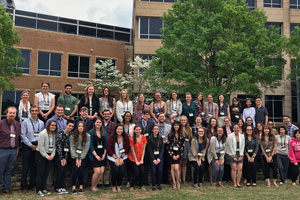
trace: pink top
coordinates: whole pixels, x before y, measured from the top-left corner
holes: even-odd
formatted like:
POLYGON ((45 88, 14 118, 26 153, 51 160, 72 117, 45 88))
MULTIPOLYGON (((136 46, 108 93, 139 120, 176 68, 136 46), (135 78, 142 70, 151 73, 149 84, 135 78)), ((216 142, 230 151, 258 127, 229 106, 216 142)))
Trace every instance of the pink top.
POLYGON ((294 139, 296 138, 292 138, 289 145, 289 149, 288 156, 292 164, 293 163, 300 162, 300 140, 294 139))

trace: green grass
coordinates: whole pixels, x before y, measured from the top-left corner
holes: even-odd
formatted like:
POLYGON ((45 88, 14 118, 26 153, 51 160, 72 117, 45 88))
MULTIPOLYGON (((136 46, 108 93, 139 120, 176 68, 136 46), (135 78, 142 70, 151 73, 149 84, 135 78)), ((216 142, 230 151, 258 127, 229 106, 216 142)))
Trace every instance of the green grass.
POLYGON ((71 199, 80 200, 90 200, 103 199, 103 200, 114 199, 115 200, 120 199, 124 200, 129 199, 161 199, 165 200, 170 199, 174 200, 178 199, 182 200, 211 199, 225 200, 242 199, 256 200, 273 199, 271 200, 280 199, 291 199, 295 200, 300 199, 300 186, 298 185, 294 187, 290 185, 290 180, 289 183, 284 185, 280 185, 279 188, 271 187, 272 188, 267 188, 264 182, 259 182, 256 187, 247 187, 243 185, 243 187, 238 189, 234 188, 231 184, 225 184, 225 189, 218 188, 213 190, 206 182, 201 189, 196 189, 190 184, 183 185, 181 190, 173 190, 170 186, 166 185, 162 185, 163 189, 162 191, 152 191, 151 187, 147 187, 146 192, 136 188, 134 192, 130 192, 128 188, 123 187, 121 193, 112 193, 110 189, 100 189, 100 191, 95 193, 87 190, 85 190, 85 194, 81 195, 60 195, 52 194, 48 196, 44 197, 38 197, 33 191, 25 195, 18 191, 14 191, 12 196, 5 195, 0 197, 0 199, 12 199, 16 200, 23 199, 34 200, 38 199, 39 200, 43 199, 48 200, 55 200, 59 199, 66 200, 73 200, 71 199))

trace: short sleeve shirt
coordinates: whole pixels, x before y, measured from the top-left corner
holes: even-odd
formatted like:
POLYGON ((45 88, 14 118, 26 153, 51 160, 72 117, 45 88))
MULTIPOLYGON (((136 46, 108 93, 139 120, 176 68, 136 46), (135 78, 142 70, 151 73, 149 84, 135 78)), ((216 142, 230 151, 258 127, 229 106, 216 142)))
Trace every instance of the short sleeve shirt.
MULTIPOLYGON (((146 137, 143 135, 141 135, 141 139, 140 144, 137 140, 135 144, 134 143, 133 137, 130 138, 130 147, 134 147, 134 149, 136 156, 137 160, 140 161, 142 156, 143 150, 144 145, 147 144, 146 137)), ((134 158, 130 149, 129 154, 129 159, 133 162, 135 162, 134 158)))
POLYGON ((64 114, 68 116, 73 112, 74 108, 74 107, 77 103, 78 102, 77 98, 71 95, 69 96, 63 95, 58 98, 58 103, 56 104, 61 104, 64 108, 64 114))

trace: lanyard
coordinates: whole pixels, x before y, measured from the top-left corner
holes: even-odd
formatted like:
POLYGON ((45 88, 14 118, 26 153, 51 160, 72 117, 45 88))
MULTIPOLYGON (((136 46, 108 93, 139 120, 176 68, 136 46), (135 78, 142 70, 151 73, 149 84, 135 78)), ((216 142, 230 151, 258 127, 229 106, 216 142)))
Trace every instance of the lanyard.
POLYGON ((34 132, 39 132, 39 124, 38 120, 37 119, 38 129, 36 130, 35 131, 35 127, 31 118, 30 119, 34 132))
POLYGON ((51 136, 50 138, 48 133, 49 143, 49 147, 53 147, 53 134, 52 132, 51 136))
POLYGON ((43 94, 42 95, 44 100, 44 104, 49 103, 47 104, 51 103, 49 101, 49 97, 47 92, 46 99, 45 98, 43 94), (47 101, 46 102, 46 100, 47 100, 47 101))
MULTIPOLYGON (((10 123, 9 125, 7 118, 6 121, 9 131, 10 131, 10 123)), ((14 122, 13 124, 15 133, 17 131, 16 128, 16 126, 14 122)))
POLYGON ((213 112, 213 104, 212 102, 210 107, 210 103, 208 103, 208 112, 211 113, 213 112))
POLYGON ((284 147, 286 144, 286 135, 284 136, 284 140, 282 142, 282 136, 280 134, 281 142, 282 143, 284 144, 280 146, 284 147))

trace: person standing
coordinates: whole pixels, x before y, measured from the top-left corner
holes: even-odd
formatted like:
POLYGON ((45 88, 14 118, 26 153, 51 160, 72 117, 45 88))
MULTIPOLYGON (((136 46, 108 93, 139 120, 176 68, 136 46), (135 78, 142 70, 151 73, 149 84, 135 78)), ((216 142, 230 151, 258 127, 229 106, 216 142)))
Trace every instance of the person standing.
POLYGON ((180 115, 181 117, 182 109, 182 104, 180 100, 176 91, 172 91, 170 97, 170 99, 166 102, 167 106, 167 118, 166 120, 168 124, 172 124, 175 121, 179 121, 180 115))
POLYGON ((78 106, 77 103, 78 102, 77 98, 71 95, 72 91, 72 85, 70 84, 66 84, 64 88, 65 88, 65 95, 63 95, 58 98, 57 104, 58 104, 62 105, 64 109, 63 118, 65 118, 67 120, 74 120, 74 116, 76 115, 78 106))
POLYGON ((55 109, 55 115, 48 120, 45 125, 47 126, 50 121, 56 121, 57 123, 57 131, 59 132, 63 130, 65 130, 66 126, 67 120, 63 118, 64 109, 62 105, 58 104, 55 109))
POLYGON ((102 119, 103 117, 104 119, 104 113, 102 113, 106 110, 109 110, 110 112, 110 118, 114 118, 114 116, 116 109, 116 102, 114 98, 111 95, 110 91, 108 87, 105 87, 103 90, 103 96, 99 98, 99 113, 102 119))
POLYGON ((284 125, 285 126, 287 131, 287 135, 291 136, 289 137, 294 137, 294 134, 295 130, 298 130, 298 127, 291 123, 290 118, 288 115, 284 115, 283 117, 283 121, 284 125))
POLYGON ((230 107, 230 111, 231 121, 233 124, 237 124, 239 119, 242 118, 242 108, 240 104, 239 99, 237 97, 233 97, 231 106, 230 107))
POLYGON ((99 109, 99 100, 95 94, 95 91, 94 86, 88 86, 86 90, 86 92, 84 96, 80 99, 80 104, 79 102, 78 107, 80 110, 83 106, 84 107, 88 108, 88 116, 87 116, 89 120, 93 120, 97 115, 98 117, 99 109))
POLYGON ((247 117, 251 117, 252 119, 253 124, 254 128, 256 124, 255 121, 255 114, 256 116, 255 108, 251 106, 252 104, 251 100, 252 99, 248 98, 246 100, 246 106, 243 111, 243 117, 242 115, 244 123, 246 123, 246 119, 247 117))
MULTIPOLYGON (((291 141, 289 145, 289 151, 288 155, 291 163, 292 163, 291 171, 292 179, 292 185, 295 186, 296 186, 296 181, 299 175, 300 157, 300 134, 299 130, 295 130, 294 133, 294 135, 295 137, 291 139, 291 141)), ((300 184, 300 179, 299 182, 300 184)))
POLYGON ((38 196, 42 196, 51 194, 46 189, 46 184, 49 171, 49 163, 53 161, 56 151, 55 141, 55 137, 57 133, 57 125, 56 121, 52 120, 50 120, 48 124, 44 130, 43 131, 39 133, 37 150, 35 158, 37 166, 36 187, 36 191, 38 196))
POLYGON ((4 119, 0 121, 0 173, 0 194, 12 194, 11 189, 11 174, 16 162, 19 149, 19 140, 21 131, 21 127, 19 122, 15 120, 17 113, 17 109, 14 107, 8 107, 6 114, 7 119, 4 119))
POLYGON ((75 128, 76 128, 78 123, 81 121, 83 121, 85 124, 88 131, 92 130, 93 128, 93 121, 88 118, 88 108, 84 106, 82 107, 81 107, 79 112, 80 116, 79 118, 75 120, 75 128))
POLYGON ((121 95, 119 100, 117 101, 116 106, 116 113, 117 119, 119 123, 123 123, 123 117, 126 111, 129 111, 133 116, 133 103, 130 99, 128 93, 129 92, 125 89, 124 88, 121 92, 121 95))
POLYGON ((74 121, 70 120, 67 121, 66 129, 61 131, 57 133, 55 140, 56 144, 56 155, 54 159, 56 167, 56 176, 55 185, 56 193, 59 194, 66 194, 68 193, 65 187, 65 182, 67 166, 68 163, 71 163, 70 152, 70 136, 73 135, 74 123, 74 121))
POLYGON ((42 89, 41 89, 42 91, 38 93, 35 94, 34 101, 34 105, 38 106, 40 108, 39 113, 39 119, 43 121, 44 123, 50 118, 53 116, 53 111, 55 107, 55 95, 49 92, 50 87, 50 83, 45 83, 44 81, 41 85, 42 89))
POLYGON ((25 193, 36 186, 36 173, 37 167, 35 161, 35 154, 38 142, 39 133, 44 129, 44 122, 39 119, 38 118, 39 109, 38 107, 34 105, 34 106, 30 107, 30 117, 22 122, 21 127, 21 137, 23 145, 23 150, 22 148, 23 153, 22 164, 21 188, 21 189, 23 193, 25 193), (29 187, 27 181, 27 176, 30 169, 30 181, 29 187))
POLYGON ((213 102, 213 96, 210 94, 208 94, 207 98, 208 102, 205 103, 205 113, 206 123, 209 123, 210 119, 213 117, 217 119, 218 119, 218 112, 219 114, 218 106, 217 104, 213 102))
POLYGON ((288 171, 289 165, 289 160, 288 155, 289 145, 291 138, 291 137, 287 135, 287 132, 285 127, 284 126, 280 126, 279 130, 280 134, 275 136, 275 137, 277 144, 276 154, 277 156, 277 163, 279 171, 280 177, 280 184, 282 184, 286 183, 286 179, 288 171))
POLYGON ((21 100, 15 106, 17 109, 17 115, 16 120, 20 122, 22 122, 27 119, 30 118, 30 109, 31 105, 29 101, 29 91, 25 90, 26 91, 22 91, 21 96, 21 100))
POLYGON ((223 94, 220 94, 218 97, 218 111, 219 109, 218 118, 218 125, 219 127, 223 127, 224 125, 224 121, 225 117, 229 117, 227 118, 231 119, 230 111, 229 109, 229 105, 225 103, 225 99, 223 94))
POLYGON ((159 123, 159 119, 158 118, 160 113, 163 113, 165 116, 167 112, 167 107, 165 102, 161 100, 162 96, 161 98, 161 93, 157 92, 156 92, 152 103, 150 105, 150 114, 152 119, 155 124, 159 123))
POLYGON ((200 116, 203 122, 206 122, 205 117, 205 112, 206 114, 205 109, 204 96, 202 92, 199 92, 196 100, 192 102, 195 104, 196 108, 196 117, 200 116))
POLYGON ((188 120, 190 126, 191 128, 194 124, 196 116, 196 107, 194 103, 192 101, 192 95, 190 93, 186 93, 186 103, 185 101, 182 105, 182 115, 186 116, 188 120))
POLYGON ((135 118, 136 120, 134 121, 140 121, 142 118, 143 112, 147 110, 148 111, 149 111, 149 107, 145 102, 145 97, 143 93, 139 94, 138 98, 138 102, 135 106, 134 108, 135 114, 135 118))
POLYGON ((104 110, 103 113, 103 125, 107 134, 107 136, 109 136, 113 134, 115 129, 116 124, 112 121, 111 120, 111 112, 108 110, 104 110))
POLYGON ((268 123, 268 112, 267 108, 262 105, 262 102, 261 97, 257 97, 256 99, 255 116, 255 121, 256 123, 260 122, 265 125, 269 124, 268 123))

